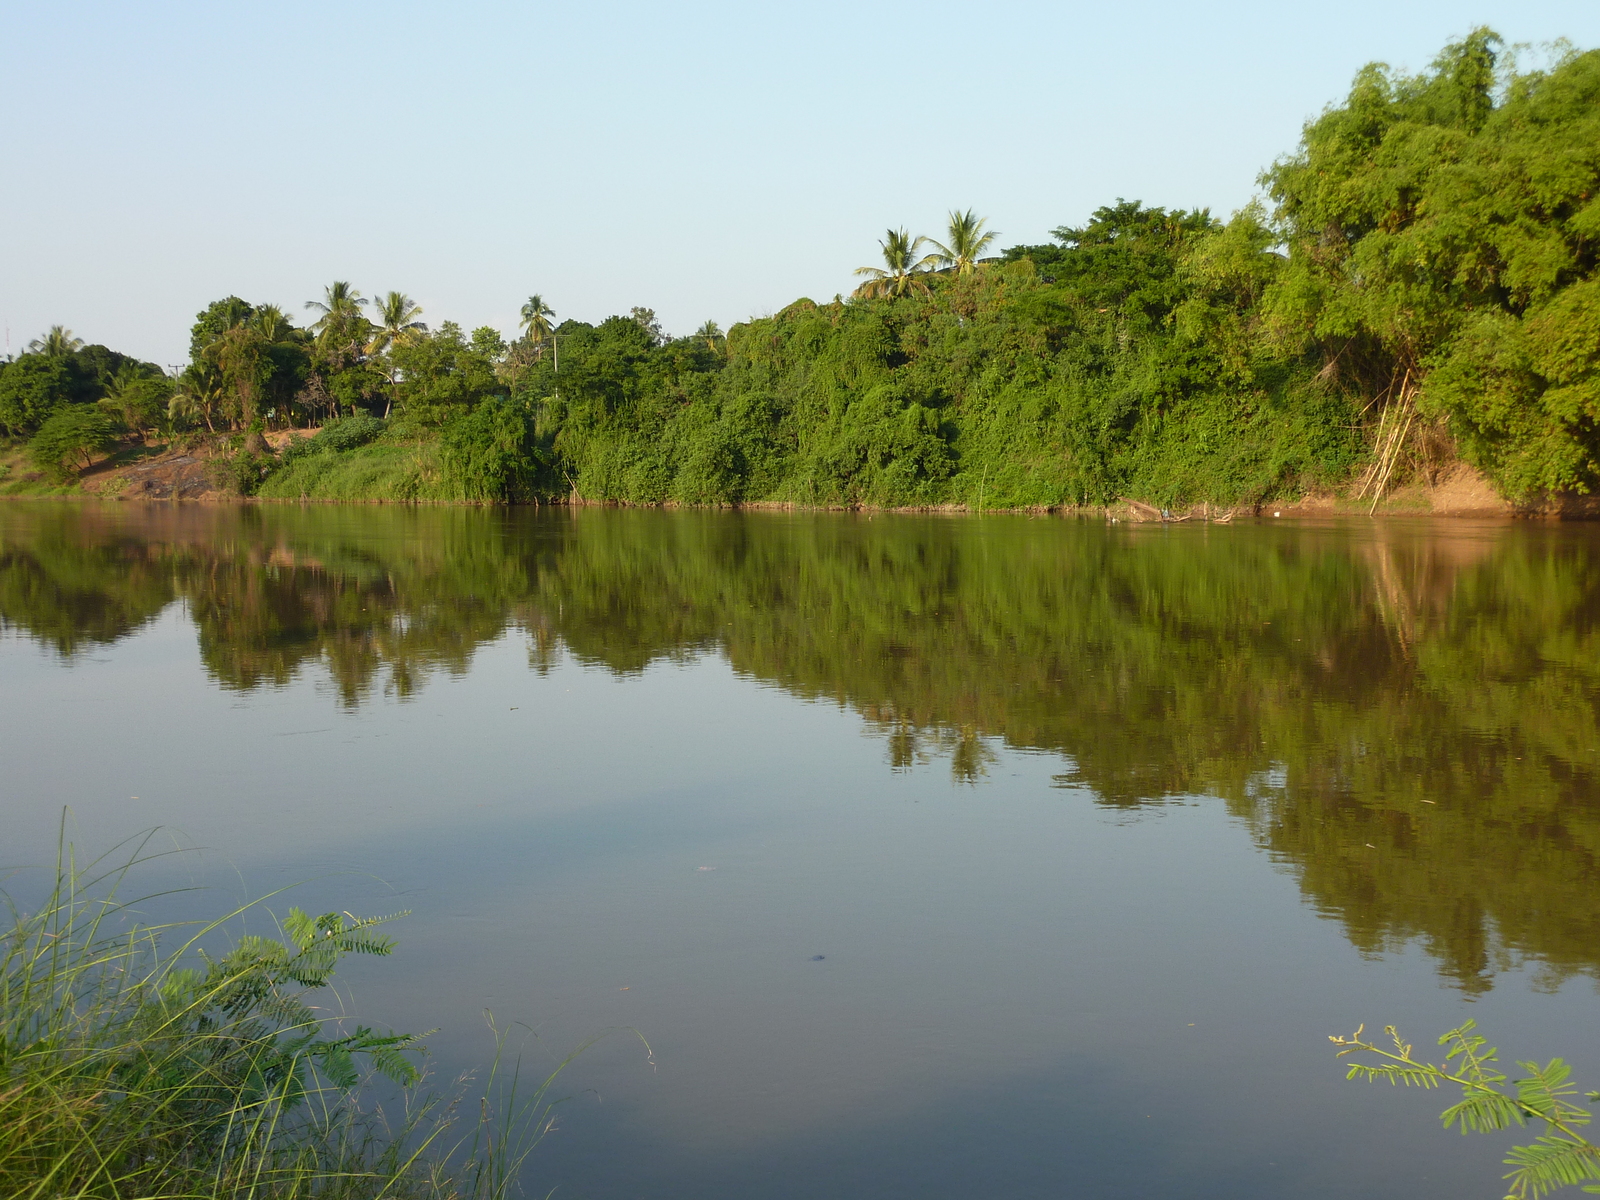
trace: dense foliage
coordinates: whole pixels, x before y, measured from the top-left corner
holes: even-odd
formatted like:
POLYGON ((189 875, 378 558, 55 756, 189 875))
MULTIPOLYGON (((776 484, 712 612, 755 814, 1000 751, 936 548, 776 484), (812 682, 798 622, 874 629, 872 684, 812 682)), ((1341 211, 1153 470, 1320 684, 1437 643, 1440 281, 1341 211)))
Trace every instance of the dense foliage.
POLYGON ((189 364, 172 380, 55 330, 0 374, 0 427, 29 435, 59 406, 96 399, 131 431, 201 429, 233 439, 241 488, 279 496, 505 501, 567 497, 640 503, 1047 507, 1137 499, 1164 507, 1246 504, 1346 485, 1363 500, 1408 479, 1432 480, 1463 456, 1511 497, 1594 489, 1600 474, 1600 52, 1564 52, 1544 70, 1517 71, 1490 30, 1474 31, 1416 76, 1368 65, 1346 98, 1306 125, 1300 148, 1261 177, 1272 206, 1256 202, 1228 219, 1118 200, 1050 241, 986 256, 996 236, 973 211, 953 212, 941 242, 891 228, 855 293, 822 304, 802 298, 772 316, 670 339, 648 308, 599 322, 565 321, 537 294, 523 306, 521 336, 421 322, 422 308, 398 291, 371 301, 343 280, 329 285, 305 328, 277 308, 227 296, 196 316, 189 364), (269 456, 265 432, 359 416, 389 423, 360 446, 319 438, 316 455, 269 456))
POLYGON ((29 351, 10 361, 0 362, 0 432, 12 436, 29 436, 54 413, 68 406, 89 404, 142 388, 160 388, 165 377, 160 368, 97 345, 84 346, 58 326, 50 334, 32 344, 29 351))
MULTIPOLYGON (((1185 295, 1181 272, 1196 239, 1240 240, 1207 217, 1123 204, 1096 213, 1087 232, 1062 231, 1063 242, 1039 255, 1055 273, 1042 272, 1026 247, 976 271, 935 276, 930 288, 822 304, 802 300, 773 317, 735 327, 719 346, 688 338, 652 349, 617 320, 593 330, 568 326, 560 374, 540 363, 527 384, 574 490, 585 497, 732 503, 757 499, 830 504, 1056 505, 1108 501, 1128 493, 1166 503, 1248 500, 1342 478, 1358 451, 1347 398, 1318 384, 1304 364, 1230 360, 1219 340, 1190 337, 1175 319, 1185 295)), ((1233 297, 1189 301, 1226 314, 1233 297)))
POLYGON ((1495 34, 1483 29, 1446 50, 1430 72, 1411 77, 1371 65, 1358 75, 1347 102, 1308 125, 1300 152, 1267 174, 1289 252, 1265 306, 1283 340, 1311 347, 1336 372, 1369 395, 1406 403, 1415 394, 1422 417, 1443 417, 1462 452, 1514 495, 1538 489, 1592 489, 1600 479, 1600 280, 1594 276, 1600 252, 1600 53, 1568 54, 1550 70, 1520 74, 1498 70, 1495 34))

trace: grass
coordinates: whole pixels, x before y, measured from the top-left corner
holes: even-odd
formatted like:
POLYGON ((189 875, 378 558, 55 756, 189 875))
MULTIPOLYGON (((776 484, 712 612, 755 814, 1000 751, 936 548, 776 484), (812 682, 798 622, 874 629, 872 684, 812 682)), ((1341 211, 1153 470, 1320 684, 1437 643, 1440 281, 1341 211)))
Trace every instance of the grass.
POLYGON ((520 1080, 520 1065, 504 1065, 502 1036, 480 1096, 471 1105, 421 1088, 419 1039, 317 1016, 308 1002, 347 953, 388 955, 393 943, 377 927, 390 918, 314 917, 292 908, 278 939, 225 935, 248 905, 210 921, 149 924, 137 914, 160 895, 124 899, 133 869, 150 860, 147 837, 82 867, 64 842, 45 901, 25 913, 4 893, 10 921, 0 940, 0 1194, 17 1200, 243 1200, 503 1200, 551 1119, 547 1091, 564 1064, 530 1089, 520 1080), (380 1076, 403 1086, 404 1105, 393 1121, 370 1100, 380 1076))
POLYGON ((105 472, 157 456, 169 447, 163 444, 147 445, 142 438, 130 438, 94 464, 92 474, 76 473, 66 479, 53 478, 34 463, 28 453, 26 442, 18 441, 0 445, 0 497, 43 497, 105 495, 105 472))
POLYGON ((63 484, 49 479, 37 469, 28 455, 25 442, 14 441, 9 444, 0 443, 0 496, 49 496, 79 494, 81 490, 75 482, 63 484))
POLYGON ((438 494, 441 476, 432 446, 377 443, 342 452, 320 451, 298 456, 271 475, 256 493, 264 498, 361 501, 382 500, 403 501, 445 498, 438 494))

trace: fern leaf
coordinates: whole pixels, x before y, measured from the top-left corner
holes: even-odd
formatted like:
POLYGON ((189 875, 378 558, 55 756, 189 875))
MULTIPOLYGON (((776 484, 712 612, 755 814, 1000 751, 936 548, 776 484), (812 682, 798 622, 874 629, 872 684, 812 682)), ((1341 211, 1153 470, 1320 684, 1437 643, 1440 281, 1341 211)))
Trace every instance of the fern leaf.
POLYGON ((303 987, 312 988, 324 986, 332 973, 332 967, 319 964, 297 961, 285 969, 284 974, 291 981, 303 987))
POLYGON ((393 939, 385 935, 347 934, 343 940, 341 948, 349 952, 383 956, 390 954, 394 946, 393 939))
POLYGON ((315 932, 318 939, 342 933, 344 927, 341 914, 333 911, 317 917, 315 924, 315 932))
POLYGON ((170 1003, 180 1003, 190 998, 201 981, 202 977, 199 971, 188 968, 182 968, 171 972, 163 984, 159 993, 162 999, 170 1003))

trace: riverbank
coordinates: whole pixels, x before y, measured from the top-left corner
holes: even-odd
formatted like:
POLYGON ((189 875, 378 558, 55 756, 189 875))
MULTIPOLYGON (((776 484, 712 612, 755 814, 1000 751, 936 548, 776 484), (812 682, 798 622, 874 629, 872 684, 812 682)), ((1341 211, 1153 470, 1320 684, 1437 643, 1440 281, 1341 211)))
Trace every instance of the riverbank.
MULTIPOLYGON (((188 438, 165 443, 131 438, 69 482, 54 481, 29 463, 20 445, 0 451, 0 498, 87 498, 107 500, 174 500, 211 503, 294 502, 365 504, 481 504, 485 502, 427 495, 430 469, 437 474, 430 444, 364 446, 320 456, 296 455, 290 447, 314 438, 320 429, 274 431, 265 437, 274 459, 254 494, 240 493, 236 456, 223 439, 188 438)), ((1101 515, 1134 522, 1170 520, 1229 521, 1240 516, 1302 517, 1368 514, 1478 518, 1600 519, 1600 498, 1573 494, 1539 495, 1520 501, 1501 497, 1481 472, 1458 461, 1436 472, 1434 481, 1414 480, 1395 488, 1376 503, 1358 493, 1358 483, 1245 504, 1225 505, 1206 502, 1171 508, 1134 496, 1103 505, 1029 505, 984 507, 960 503, 914 505, 822 503, 762 499, 699 505, 673 499, 650 504, 568 494, 545 497, 543 503, 582 506, 696 507, 786 511, 912 512, 949 514, 1002 513, 1101 515)))

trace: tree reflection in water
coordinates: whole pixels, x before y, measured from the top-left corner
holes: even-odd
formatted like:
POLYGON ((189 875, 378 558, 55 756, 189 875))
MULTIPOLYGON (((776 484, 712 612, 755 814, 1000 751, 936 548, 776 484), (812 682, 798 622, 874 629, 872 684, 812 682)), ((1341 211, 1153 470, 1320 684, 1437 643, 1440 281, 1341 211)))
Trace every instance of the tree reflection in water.
POLYGON ((1537 961, 1547 984, 1600 968, 1600 800, 1595 787, 1600 748, 1600 530, 1566 525, 1331 522, 1321 526, 1111 527, 1089 521, 602 510, 15 505, 0 508, 0 622, 68 658, 131 634, 177 603, 195 624, 205 668, 229 690, 283 685, 314 666, 331 676, 340 704, 357 707, 375 693, 408 698, 435 673, 465 674, 478 647, 515 630, 527 635, 531 668, 546 671, 561 653, 626 676, 654 663, 719 653, 742 675, 802 697, 846 704, 885 740, 891 770, 943 757, 959 781, 979 782, 1002 746, 1060 755, 1059 785, 1091 792, 1097 803, 1133 810, 1182 797, 1217 797, 1362 951, 1378 953, 1415 938, 1459 987, 1477 993, 1522 959, 1537 961))

